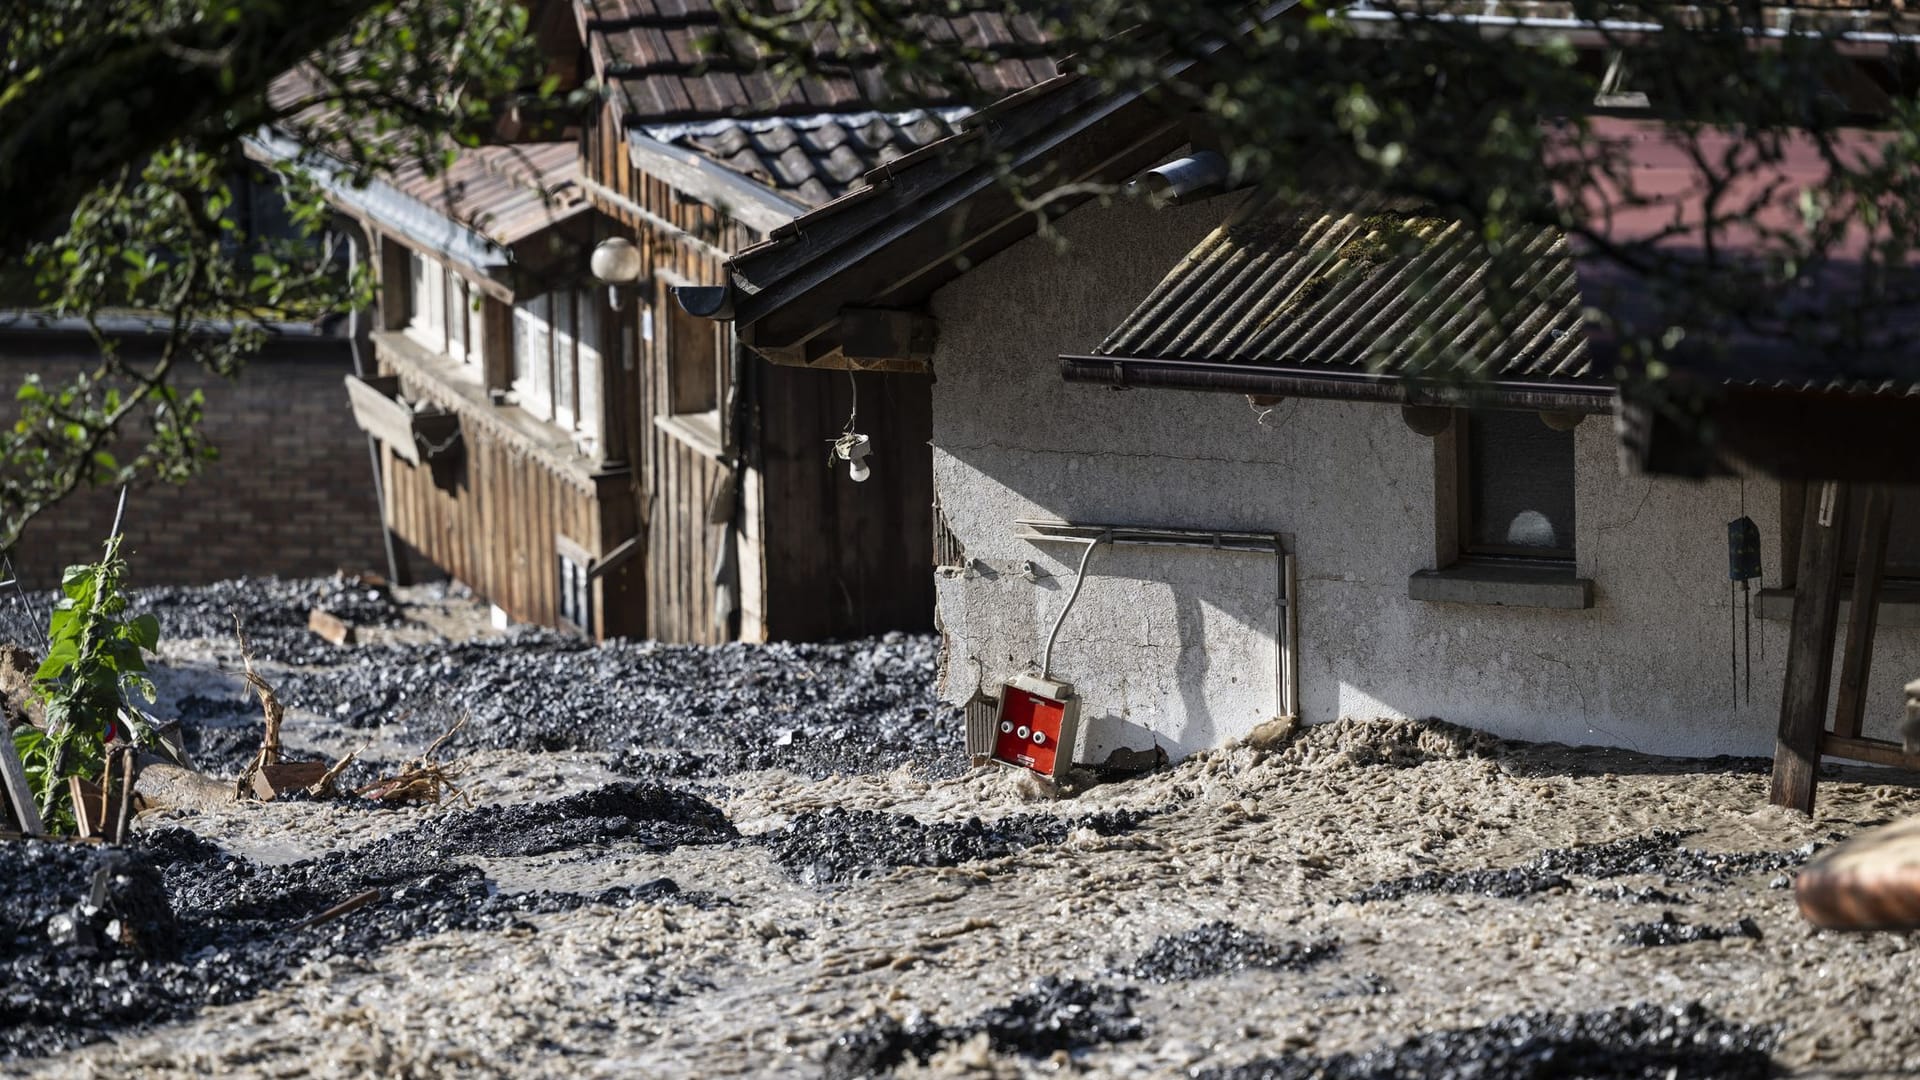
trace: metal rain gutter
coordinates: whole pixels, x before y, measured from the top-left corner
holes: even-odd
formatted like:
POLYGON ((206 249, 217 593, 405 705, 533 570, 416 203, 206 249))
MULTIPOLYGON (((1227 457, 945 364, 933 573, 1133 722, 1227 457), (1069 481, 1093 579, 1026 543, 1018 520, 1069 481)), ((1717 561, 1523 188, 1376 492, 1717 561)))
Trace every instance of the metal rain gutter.
POLYGON ((1512 407, 1597 414, 1611 412, 1616 392, 1614 385, 1524 380, 1491 379, 1479 386, 1387 374, 1249 364, 1077 355, 1060 356, 1063 380, 1122 388, 1165 389, 1419 405, 1512 407))
POLYGON ((318 152, 270 128, 242 138, 247 147, 269 160, 294 164, 306 172, 334 201, 366 217, 370 221, 409 244, 430 251, 482 273, 505 269, 514 263, 509 252, 480 233, 453 220, 416 199, 377 179, 360 188, 341 175, 346 171, 324 153, 318 152))

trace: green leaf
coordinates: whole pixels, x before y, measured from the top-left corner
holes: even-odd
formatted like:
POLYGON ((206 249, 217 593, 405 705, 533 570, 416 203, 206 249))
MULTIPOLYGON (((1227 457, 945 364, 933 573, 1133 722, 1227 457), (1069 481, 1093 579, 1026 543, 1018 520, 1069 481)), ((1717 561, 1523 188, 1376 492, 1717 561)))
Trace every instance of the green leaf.
POLYGON ((139 616, 127 624, 127 631, 130 639, 140 648, 150 652, 155 650, 158 644, 160 629, 157 617, 150 612, 139 616))
POLYGON ((79 659, 79 653, 76 644, 70 639, 55 642, 35 674, 34 682, 42 682, 56 679, 65 672, 67 668, 79 659))

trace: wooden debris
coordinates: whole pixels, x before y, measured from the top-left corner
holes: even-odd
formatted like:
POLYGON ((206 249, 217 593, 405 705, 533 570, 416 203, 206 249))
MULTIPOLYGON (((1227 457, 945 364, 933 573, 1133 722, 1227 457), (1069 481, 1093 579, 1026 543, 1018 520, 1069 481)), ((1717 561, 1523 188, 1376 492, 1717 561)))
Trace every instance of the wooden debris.
POLYGON ((314 783, 306 790, 309 796, 317 798, 329 798, 339 794, 336 788, 337 777, 358 757, 359 749, 348 753, 331 767, 314 783))
POLYGON ((36 836, 45 832, 24 768, 11 739, 5 731, 0 731, 0 818, 10 819, 14 828, 25 835, 36 836))
POLYGON ((382 894, 379 889, 368 889, 311 917, 295 926, 294 930, 302 930, 322 924, 363 907, 381 898, 382 894))
POLYGON ((337 646, 351 644, 356 641, 356 632, 354 627, 337 616, 316 606, 309 611, 308 628, 317 635, 337 646))
POLYGON ((74 814, 78 836, 82 838, 103 838, 108 814, 107 805, 107 793, 101 785, 84 780, 77 776, 69 776, 69 795, 74 814))
POLYGON ((319 783, 329 770, 326 763, 318 761, 286 762, 262 766, 254 772, 251 780, 252 792, 260 801, 269 802, 284 794, 294 791, 305 791, 319 783))
POLYGON ((132 745, 117 747, 109 754, 104 776, 111 785, 107 802, 107 819, 105 823, 105 836, 111 843, 124 843, 130 834, 132 822, 136 809, 136 791, 139 768, 137 751, 132 745))
POLYGON ((458 765, 442 765, 432 760, 433 756, 449 739, 470 721, 469 713, 438 738, 418 757, 410 761, 394 776, 378 780, 354 791, 358 796, 389 803, 439 802, 445 794, 469 801, 464 791, 452 782, 460 773, 458 765))
POLYGON ((1839 930, 1920 930, 1920 816, 1862 832, 1810 862, 1795 878, 1795 895, 1804 918, 1818 927, 1839 930))

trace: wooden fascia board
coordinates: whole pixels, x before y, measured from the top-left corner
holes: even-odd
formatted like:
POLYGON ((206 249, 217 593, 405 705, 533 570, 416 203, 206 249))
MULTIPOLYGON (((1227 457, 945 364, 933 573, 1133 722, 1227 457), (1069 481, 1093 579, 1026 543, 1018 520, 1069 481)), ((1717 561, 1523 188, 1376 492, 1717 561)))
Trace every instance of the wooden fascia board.
POLYGON ((625 151, 633 167, 718 210, 727 217, 765 235, 806 212, 809 207, 783 197, 748 178, 706 158, 695 151, 656 140, 638 130, 629 127, 622 132, 625 151))
MULTIPOLYGON (((922 299, 918 294, 959 275, 955 260, 963 255, 972 266, 1036 231, 1035 210, 1023 206, 991 169, 976 169, 954 190, 937 195, 938 209, 913 221, 884 226, 881 234, 851 257, 823 261, 795 276, 793 285, 742 296, 735 309, 738 321, 755 323, 756 342, 778 345, 808 338, 828 326, 843 307, 896 306, 922 299)), ((1069 184, 1116 177, 1145 166, 1184 142, 1181 122, 1137 100, 1075 128, 1024 159, 1016 168, 1030 175, 1037 162, 1058 172, 1049 182, 1069 184)), ((1055 203, 1060 213, 1092 197, 1088 195, 1055 203)), ((833 243, 832 239, 814 236, 804 246, 833 243)), ((904 191, 898 203, 910 205, 914 196, 904 191)), ((882 212, 882 219, 892 222, 903 214, 882 212)))

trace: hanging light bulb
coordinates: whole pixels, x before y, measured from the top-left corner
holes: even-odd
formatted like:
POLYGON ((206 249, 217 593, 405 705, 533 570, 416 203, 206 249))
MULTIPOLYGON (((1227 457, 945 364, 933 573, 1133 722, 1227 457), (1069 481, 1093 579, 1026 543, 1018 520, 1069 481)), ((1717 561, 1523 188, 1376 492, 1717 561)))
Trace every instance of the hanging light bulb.
POLYGON ((871 474, 871 468, 866 461, 871 452, 870 437, 864 434, 849 431, 836 440, 833 448, 834 456, 849 463, 849 478, 855 482, 864 482, 871 474))

